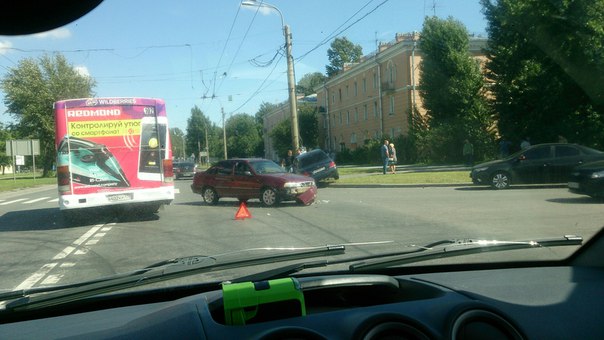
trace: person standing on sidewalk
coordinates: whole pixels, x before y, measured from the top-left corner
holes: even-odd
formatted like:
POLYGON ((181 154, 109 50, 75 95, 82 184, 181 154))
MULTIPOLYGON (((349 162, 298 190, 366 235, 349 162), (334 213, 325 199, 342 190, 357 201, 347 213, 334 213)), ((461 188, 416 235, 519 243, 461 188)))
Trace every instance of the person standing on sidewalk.
POLYGON ((390 172, 395 175, 396 171, 397 156, 395 147, 393 143, 390 143, 389 148, 389 164, 390 172))
POLYGON ((383 165, 383 174, 386 174, 389 163, 389 142, 388 140, 384 140, 384 144, 381 146, 380 153, 383 165))
POLYGON ((474 150, 473 146, 469 141, 468 139, 465 139, 463 149, 463 156, 465 160, 465 165, 468 166, 472 166, 473 164, 473 160, 474 150))

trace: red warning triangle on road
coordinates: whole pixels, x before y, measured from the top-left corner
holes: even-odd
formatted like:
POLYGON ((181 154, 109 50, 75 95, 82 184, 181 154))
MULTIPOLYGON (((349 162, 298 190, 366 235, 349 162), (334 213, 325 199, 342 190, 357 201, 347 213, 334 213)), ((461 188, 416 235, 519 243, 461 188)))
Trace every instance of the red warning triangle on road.
POLYGON ((238 220, 242 220, 246 218, 250 218, 252 217, 251 214, 247 208, 245 201, 241 201, 240 206, 238 210, 235 215, 235 219, 238 220))

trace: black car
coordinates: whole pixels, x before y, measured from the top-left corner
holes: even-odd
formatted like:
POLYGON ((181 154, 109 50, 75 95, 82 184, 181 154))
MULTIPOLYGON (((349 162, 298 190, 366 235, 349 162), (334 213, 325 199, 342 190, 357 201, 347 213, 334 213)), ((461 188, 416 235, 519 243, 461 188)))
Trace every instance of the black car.
POLYGON ((294 171, 299 174, 312 177, 316 182, 326 180, 332 178, 336 180, 339 179, 339 175, 337 167, 334 161, 323 151, 319 149, 316 149, 311 151, 303 153, 297 156, 294 161, 294 171))
POLYGON ((508 187, 512 184, 533 184, 556 183, 566 183, 572 171, 576 166, 593 161, 604 160, 604 153, 600 151, 576 144, 560 143, 550 143, 531 146, 504 159, 480 164, 473 167, 470 175, 474 184, 479 185, 489 185, 496 189, 503 189, 508 187))
POLYGON ((193 177, 195 174, 197 170, 197 166, 195 163, 191 162, 177 162, 173 163, 173 169, 175 178, 178 179, 185 177, 193 177))
POLYGON ((572 172, 568 183, 569 191, 574 193, 587 195, 593 197, 604 197, 604 161, 599 161, 582 165, 575 168, 572 172))

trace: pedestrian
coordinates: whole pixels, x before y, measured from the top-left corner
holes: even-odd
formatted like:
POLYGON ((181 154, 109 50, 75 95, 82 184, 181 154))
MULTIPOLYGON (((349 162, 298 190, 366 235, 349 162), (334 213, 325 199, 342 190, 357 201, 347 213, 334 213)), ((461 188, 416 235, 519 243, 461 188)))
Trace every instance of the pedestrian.
POLYGON ((525 137, 527 138, 523 139, 520 145, 520 148, 523 150, 531 146, 530 139, 529 137, 525 137))
POLYGON ((468 139, 465 139, 463 147, 463 151, 462 151, 466 166, 472 166, 473 164, 473 160, 474 150, 473 146, 469 141, 468 139))
POLYGON ((396 173, 396 169, 397 157, 395 146, 393 143, 390 143, 389 146, 389 165, 390 171, 393 175, 394 174, 396 173))
POLYGON ((383 174, 386 174, 387 172, 388 165, 389 161, 389 149, 388 151, 389 146, 389 142, 388 140, 384 140, 384 144, 381 146, 380 151, 383 167, 383 174))
POLYGON ((284 159, 283 162, 284 170, 285 168, 286 172, 293 172, 293 163, 294 159, 293 152, 292 150, 288 150, 287 155, 284 159))
POLYGON ((500 158, 506 158, 509 154, 509 149, 512 143, 504 138, 501 138, 499 144, 499 148, 500 158))

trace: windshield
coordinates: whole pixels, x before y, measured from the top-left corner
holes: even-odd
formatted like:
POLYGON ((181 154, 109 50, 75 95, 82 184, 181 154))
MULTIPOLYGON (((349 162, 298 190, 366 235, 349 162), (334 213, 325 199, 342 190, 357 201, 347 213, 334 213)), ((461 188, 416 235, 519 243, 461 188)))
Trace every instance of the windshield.
POLYGON ((284 172, 284 169, 272 161, 265 160, 263 161, 252 161, 249 163, 253 170, 258 174, 265 174, 280 173, 284 172))
MULTIPOLYGON (((106 0, 75 21, 47 31, 16 35, 0 30, 0 255, 0 292, 78 283, 132 272, 155 263, 192 256, 207 259, 246 259, 251 248, 254 258, 331 245, 344 245, 346 251, 320 253, 320 260, 360 259, 419 249, 446 240, 450 250, 457 240, 485 240, 497 243, 580 236, 584 244, 602 228, 603 167, 582 165, 604 161, 604 0, 504 0, 370 1, 366 0, 178 1, 106 0)), ((564 259, 582 246, 576 243, 566 247, 544 246, 416 261, 405 254, 405 263, 390 266, 417 266, 429 271, 443 264, 500 263, 513 267, 519 262, 564 259)), ((211 270, 162 285, 230 280, 277 267, 271 260, 211 270)), ((302 274, 348 269, 349 262, 305 269, 302 274)))

